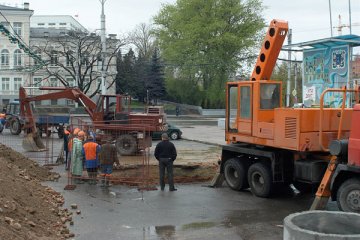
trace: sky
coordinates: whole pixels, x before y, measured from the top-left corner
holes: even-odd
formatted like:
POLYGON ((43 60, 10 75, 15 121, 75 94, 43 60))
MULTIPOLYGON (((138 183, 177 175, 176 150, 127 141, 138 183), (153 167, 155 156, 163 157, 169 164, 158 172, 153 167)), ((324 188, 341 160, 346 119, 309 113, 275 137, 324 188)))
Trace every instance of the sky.
MULTIPOLYGON (((331 35, 329 5, 329 0, 262 0, 266 9, 263 16, 268 24, 273 19, 281 19, 289 22, 289 28, 291 28, 293 33, 293 43, 296 43, 330 37, 331 35)), ((158 13, 162 5, 166 3, 174 4, 177 0, 105 0, 106 29, 108 33, 123 35, 131 31, 140 23, 149 23, 154 15, 158 13)), ((18 8, 25 2, 30 2, 30 9, 34 10, 34 15, 72 15, 85 27, 91 31, 93 31, 100 28, 100 23, 101 5, 100 0, 27 0, 0 0, 0 4, 13 5, 18 4, 18 8)), ((349 0, 330 0, 331 4, 331 8, 333 29, 333 36, 337 36, 338 32, 336 28, 339 24, 338 16, 341 15, 342 19, 342 24, 349 25, 349 0)), ((350 0, 352 21, 352 33, 360 36, 360 0, 350 0)), ((342 34, 349 34, 349 28, 345 26, 342 30, 342 34)))

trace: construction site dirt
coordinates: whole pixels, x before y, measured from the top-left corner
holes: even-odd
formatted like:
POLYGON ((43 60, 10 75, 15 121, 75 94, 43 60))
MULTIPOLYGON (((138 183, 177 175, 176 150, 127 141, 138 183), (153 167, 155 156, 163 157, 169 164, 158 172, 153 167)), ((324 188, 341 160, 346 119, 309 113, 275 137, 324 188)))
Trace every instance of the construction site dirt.
MULTIPOLYGON (((158 191, 158 171, 157 162, 153 156, 154 147, 158 141, 153 141, 153 146, 145 155, 120 157, 120 166, 114 173, 114 185, 108 188, 102 188, 98 185, 80 184, 73 190, 63 190, 69 182, 68 175, 63 165, 55 163, 61 147, 61 139, 53 138, 45 143, 52 152, 30 153, 24 152, 21 147, 21 136, 13 136, 5 130, 0 137, 0 142, 38 162, 24 161, 19 169, 25 170, 39 186, 25 185, 27 189, 35 189, 43 196, 50 192, 50 198, 41 197, 33 201, 28 201, 29 193, 19 187, 25 183, 16 179, 25 177, 15 172, 12 177, 5 164, 0 171, 9 172, 1 174, 7 181, 2 180, 0 204, 0 239, 59 239, 63 238, 80 239, 225 239, 280 239, 282 235, 282 221, 288 214, 308 209, 313 198, 312 194, 295 196, 292 191, 285 191, 277 197, 270 199, 255 198, 250 191, 236 192, 225 186, 218 188, 208 188, 209 183, 217 170, 217 162, 221 152, 220 144, 224 141, 223 130, 216 125, 217 118, 175 117, 168 120, 179 126, 183 132, 183 140, 173 141, 178 151, 178 157, 175 162, 174 173, 178 192, 158 191), (8 215, 6 208, 12 201, 17 202, 17 206, 23 206, 25 214, 20 216, 8 215), (53 221, 59 224, 59 228, 54 228, 41 235, 42 227, 53 221), (13 226, 16 221, 21 222, 21 229, 11 228, 11 234, 6 230, 11 222, 13 226), (56 174, 51 174, 37 165, 49 165, 56 174), (30 212, 35 213, 30 209, 35 209, 35 212, 44 212, 45 216, 34 218, 30 212), (38 181, 55 180, 43 183, 53 189, 42 187, 38 181), (56 201, 60 203, 48 208, 42 206, 56 201), (145 183, 150 188, 141 188, 141 183, 145 183), (73 212, 70 218, 65 212, 73 212), (76 205, 78 210, 70 210, 76 205)), ((6 148, 9 154, 2 155, 3 159, 24 158, 14 151, 6 148)), ((330 204, 329 210, 335 206, 330 204)))

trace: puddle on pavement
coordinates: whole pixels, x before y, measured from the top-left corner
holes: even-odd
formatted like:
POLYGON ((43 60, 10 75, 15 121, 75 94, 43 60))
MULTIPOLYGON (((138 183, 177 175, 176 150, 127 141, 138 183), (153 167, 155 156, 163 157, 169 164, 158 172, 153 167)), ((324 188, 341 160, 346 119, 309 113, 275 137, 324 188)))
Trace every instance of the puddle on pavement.
POLYGON ((158 237, 160 239, 172 239, 177 236, 181 235, 185 232, 191 232, 193 231, 207 229, 220 226, 220 227, 224 224, 218 224, 214 222, 192 222, 194 223, 185 224, 181 226, 167 225, 157 226, 146 228, 143 229, 144 232, 148 232, 149 235, 152 236, 158 237))

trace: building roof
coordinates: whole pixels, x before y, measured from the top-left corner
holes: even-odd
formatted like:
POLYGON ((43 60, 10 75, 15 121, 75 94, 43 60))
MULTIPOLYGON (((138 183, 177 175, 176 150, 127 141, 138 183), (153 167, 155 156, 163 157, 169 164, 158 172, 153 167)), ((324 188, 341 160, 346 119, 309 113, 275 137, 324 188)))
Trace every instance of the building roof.
POLYGON ((30 28, 30 37, 32 38, 36 38, 53 37, 66 36, 64 35, 70 31, 66 29, 65 29, 45 28, 30 28))
POLYGON ((9 6, 3 5, 0 4, 0 10, 24 10, 24 8, 13 7, 9 6))
POLYGON ((282 50, 297 49, 299 50, 316 49, 339 46, 348 45, 351 47, 355 47, 360 46, 360 36, 356 35, 343 35, 341 36, 340 36, 329 38, 322 39, 311 41, 300 43, 287 45, 283 46, 282 50))

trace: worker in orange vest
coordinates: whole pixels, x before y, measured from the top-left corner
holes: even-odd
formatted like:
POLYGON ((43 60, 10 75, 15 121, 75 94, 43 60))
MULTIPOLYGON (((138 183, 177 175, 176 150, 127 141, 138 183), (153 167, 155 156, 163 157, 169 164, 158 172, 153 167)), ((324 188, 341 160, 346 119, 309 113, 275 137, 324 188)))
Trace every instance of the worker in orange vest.
POLYGON ((1 133, 5 126, 5 123, 6 115, 3 111, 3 113, 0 113, 0 133, 1 133))
POLYGON ((82 152, 85 158, 85 168, 87 169, 88 175, 90 179, 88 184, 96 184, 97 170, 100 164, 99 163, 98 156, 100 152, 101 146, 95 142, 94 143, 93 136, 89 135, 88 138, 83 145, 83 149, 82 152))

